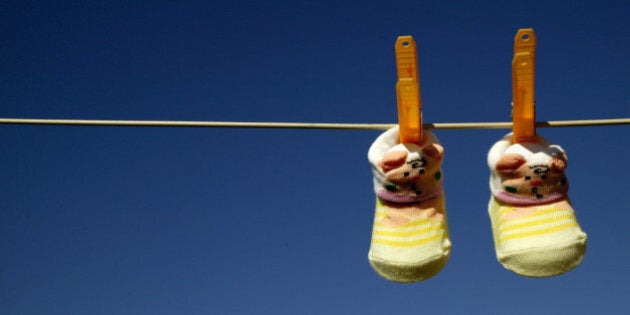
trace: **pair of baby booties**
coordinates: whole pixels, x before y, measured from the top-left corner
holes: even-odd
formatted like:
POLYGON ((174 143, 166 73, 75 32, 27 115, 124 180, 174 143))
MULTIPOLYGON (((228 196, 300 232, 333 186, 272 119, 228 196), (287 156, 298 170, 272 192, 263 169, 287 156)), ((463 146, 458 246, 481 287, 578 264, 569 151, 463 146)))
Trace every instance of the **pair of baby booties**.
MULTIPOLYGON (((536 143, 513 143, 512 134, 508 134, 492 146, 487 159, 491 173, 490 178, 491 195, 489 209, 496 254, 498 259, 504 267, 520 275, 530 277, 548 277, 564 273, 576 267, 584 258, 587 237, 579 226, 567 194, 569 184, 564 172, 567 166, 567 157, 563 149, 538 135, 536 143)), ((443 268, 449 259, 451 246, 447 222, 444 193, 442 187, 443 178, 441 168, 444 151, 435 135, 429 131, 423 131, 422 144, 400 143, 398 126, 381 134, 371 146, 368 152, 368 159, 373 169, 376 206, 372 236, 368 259, 374 270, 385 279, 398 282, 417 282, 434 276, 443 268)))

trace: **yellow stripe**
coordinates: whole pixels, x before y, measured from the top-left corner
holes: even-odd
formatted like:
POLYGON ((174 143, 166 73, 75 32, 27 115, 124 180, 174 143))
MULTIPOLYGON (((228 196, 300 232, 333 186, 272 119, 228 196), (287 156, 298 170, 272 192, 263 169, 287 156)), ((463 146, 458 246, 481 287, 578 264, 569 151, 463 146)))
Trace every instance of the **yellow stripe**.
MULTIPOLYGON (((564 209, 558 208, 552 207, 554 208, 547 208, 540 210, 536 210, 533 214, 523 218, 521 219, 532 218, 543 215, 556 212, 562 212, 567 213, 565 212, 574 213, 569 209, 564 209)), ((502 217, 499 221, 499 226, 503 225, 507 220, 506 219, 502 217)), ((511 221, 513 220, 508 220, 511 221)))
POLYGON ((408 232, 417 231, 432 226, 441 226, 446 230, 446 221, 429 221, 425 220, 422 224, 418 224, 414 226, 400 226, 380 224, 380 225, 375 224, 372 231, 389 231, 404 232, 408 232))
POLYGON ((522 238, 541 235, 543 234, 547 234, 578 226, 577 222, 568 222, 561 225, 553 226, 548 228, 537 230, 529 231, 518 233, 516 233, 500 237, 500 241, 505 241, 511 239, 522 238))
MULTIPOLYGON (((402 225, 396 226, 398 228, 412 227, 435 222, 442 222, 442 220, 433 220, 426 218, 422 218, 418 220, 411 221, 402 225)), ((392 227, 388 225, 385 225, 379 222, 375 222, 374 225, 376 227, 392 227)))
POLYGON ((514 207, 500 206, 499 207, 496 211, 495 210, 497 216, 500 217, 501 217, 507 212, 515 209, 514 207))
POLYGON ((427 233, 427 232, 431 232, 440 230, 444 230, 443 229, 441 225, 435 225, 431 226, 428 226, 428 227, 416 230, 406 231, 395 231, 375 230, 373 231, 373 235, 384 236, 395 236, 402 237, 415 236, 427 233))
POLYGON ((387 216, 385 212, 383 212, 377 211, 375 214, 375 220, 381 219, 387 216))
POLYGON ((375 243, 392 246, 399 247, 408 247, 419 246, 435 240, 440 239, 444 236, 440 232, 440 234, 435 235, 424 238, 418 240, 410 241, 399 241, 387 240, 375 238, 372 239, 372 242, 375 243))
POLYGON ((571 213, 567 214, 536 220, 532 220, 525 222, 519 222, 511 225, 507 224, 499 227, 499 233, 501 233, 512 230, 516 230, 516 229, 532 227, 549 223, 562 221, 567 219, 571 220, 575 220, 575 216, 571 213))

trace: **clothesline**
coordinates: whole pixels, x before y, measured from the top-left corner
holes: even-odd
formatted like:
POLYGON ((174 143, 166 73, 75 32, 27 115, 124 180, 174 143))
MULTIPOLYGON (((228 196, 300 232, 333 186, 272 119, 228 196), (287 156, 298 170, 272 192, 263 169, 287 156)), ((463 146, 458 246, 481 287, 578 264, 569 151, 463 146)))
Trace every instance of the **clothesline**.
MULTIPOLYGON (((213 128, 275 128, 298 129, 334 129, 357 130, 386 130, 396 125, 394 124, 364 123, 321 123, 299 122, 248 122, 226 121, 176 121, 154 120, 94 120, 72 119, 40 119, 18 118, 0 118, 0 124, 39 125, 93 126, 144 127, 190 127, 213 128)), ((616 119, 574 120, 550 121, 542 121, 536 122, 536 128, 597 126, 612 125, 621 125, 630 124, 630 118, 618 118, 616 119)), ((470 122, 466 123, 431 123, 423 124, 423 128, 440 130, 453 129, 512 129, 512 122, 470 122)))

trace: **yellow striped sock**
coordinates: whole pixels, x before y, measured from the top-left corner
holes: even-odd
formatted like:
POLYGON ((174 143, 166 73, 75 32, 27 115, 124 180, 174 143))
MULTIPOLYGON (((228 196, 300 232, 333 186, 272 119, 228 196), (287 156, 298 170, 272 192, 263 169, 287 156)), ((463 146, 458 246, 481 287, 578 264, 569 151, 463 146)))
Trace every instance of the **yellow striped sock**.
POLYGON ((377 199, 376 209, 369 258, 371 264, 380 275, 390 280, 402 282, 411 282, 423 280, 436 274, 447 262, 450 252, 450 243, 446 219, 444 215, 444 201, 443 196, 437 204, 439 208, 435 210, 443 215, 428 218, 424 213, 431 213, 430 209, 421 210, 420 215, 409 219, 407 223, 393 224, 386 222, 390 209, 377 199))
POLYGON ((551 276, 563 273, 576 267, 585 255, 586 235, 581 229, 568 200, 560 201, 545 205, 534 206, 534 211, 522 217, 508 218, 509 214, 514 211, 524 210, 523 208, 507 205, 500 202, 492 196, 489 206, 489 214, 491 219, 496 252, 499 260, 506 268, 524 276, 541 277, 551 276))

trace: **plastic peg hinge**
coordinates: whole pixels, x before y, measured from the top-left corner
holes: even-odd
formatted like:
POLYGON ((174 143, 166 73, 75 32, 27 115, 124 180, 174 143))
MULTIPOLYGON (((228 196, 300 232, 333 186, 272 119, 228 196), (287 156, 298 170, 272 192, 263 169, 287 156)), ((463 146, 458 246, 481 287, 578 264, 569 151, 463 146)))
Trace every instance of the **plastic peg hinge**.
POLYGON ((418 74, 418 69, 416 44, 412 36, 399 36, 396 42, 395 50, 398 79, 396 87, 400 139, 401 143, 412 143, 421 144, 422 140, 422 125, 421 102, 418 74))
POLYGON ((514 49, 514 56, 512 62, 513 100, 512 109, 513 131, 514 143, 526 142, 536 142, 535 117, 535 106, 534 89, 536 36, 532 28, 527 29, 519 29, 515 38, 514 49))

